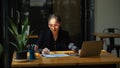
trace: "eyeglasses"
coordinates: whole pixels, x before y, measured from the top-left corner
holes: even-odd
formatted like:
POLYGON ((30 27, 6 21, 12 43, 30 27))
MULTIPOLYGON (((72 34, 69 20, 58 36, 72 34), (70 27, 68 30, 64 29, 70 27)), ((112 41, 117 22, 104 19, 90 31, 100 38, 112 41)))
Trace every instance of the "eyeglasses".
POLYGON ((49 24, 50 27, 55 27, 61 25, 58 23, 54 24, 49 24))

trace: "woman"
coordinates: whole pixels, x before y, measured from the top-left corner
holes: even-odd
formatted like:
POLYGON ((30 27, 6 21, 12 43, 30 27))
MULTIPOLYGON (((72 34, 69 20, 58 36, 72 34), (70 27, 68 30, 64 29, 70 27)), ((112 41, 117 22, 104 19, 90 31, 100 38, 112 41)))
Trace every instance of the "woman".
MULTIPOLYGON (((34 48, 35 51, 39 49, 40 48, 44 49, 42 51, 42 53, 47 54, 49 54, 50 50, 54 51, 58 50, 56 51, 68 50, 71 48, 68 48, 72 46, 69 46, 70 42, 70 38, 68 32, 65 31, 61 29, 61 23, 62 25, 61 19, 57 16, 53 14, 54 15, 50 15, 50 17, 48 19, 48 25, 49 29, 45 31, 43 31, 40 35, 38 40, 34 48)), ((79 50, 78 49, 75 45, 74 48, 75 50, 79 50)))

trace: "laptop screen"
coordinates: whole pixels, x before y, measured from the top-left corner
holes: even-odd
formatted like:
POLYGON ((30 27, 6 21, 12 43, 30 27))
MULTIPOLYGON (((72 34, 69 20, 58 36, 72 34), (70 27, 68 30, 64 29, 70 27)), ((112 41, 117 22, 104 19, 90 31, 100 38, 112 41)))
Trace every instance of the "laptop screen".
POLYGON ((84 41, 82 45, 82 46, 79 56, 80 54, 80 57, 95 56, 99 56, 102 49, 103 49, 103 45, 104 41, 84 41))

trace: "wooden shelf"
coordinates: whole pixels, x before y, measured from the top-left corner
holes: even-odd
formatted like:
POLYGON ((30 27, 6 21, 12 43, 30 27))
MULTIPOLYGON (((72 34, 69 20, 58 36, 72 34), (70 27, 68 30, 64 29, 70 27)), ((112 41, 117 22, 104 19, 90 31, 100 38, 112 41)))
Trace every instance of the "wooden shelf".
POLYGON ((30 38, 34 38, 32 39, 37 38, 40 36, 36 35, 32 35, 30 36, 28 37, 30 38))

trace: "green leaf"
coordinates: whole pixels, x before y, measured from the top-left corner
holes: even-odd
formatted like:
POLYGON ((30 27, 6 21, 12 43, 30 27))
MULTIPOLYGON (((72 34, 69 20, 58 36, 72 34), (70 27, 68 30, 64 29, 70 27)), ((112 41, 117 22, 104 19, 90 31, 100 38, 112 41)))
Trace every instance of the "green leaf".
POLYGON ((8 42, 17 48, 17 50, 20 50, 18 46, 16 46, 18 45, 12 42, 8 42))
POLYGON ((18 35, 18 32, 17 27, 11 19, 9 19, 12 31, 13 31, 16 36, 18 35))
POLYGON ((35 30, 31 31, 29 35, 32 35, 33 34, 35 30))
POLYGON ((9 31, 14 35, 16 36, 15 32, 10 28, 8 26, 9 31))
POLYGON ((26 19, 23 23, 22 35, 24 35, 25 34, 27 29, 28 29, 28 18, 26 18, 26 19))
POLYGON ((28 18, 26 18, 26 19, 23 23, 22 34, 21 32, 23 43, 24 44, 26 44, 25 41, 27 37, 26 31, 27 31, 29 25, 28 24, 28 18))

